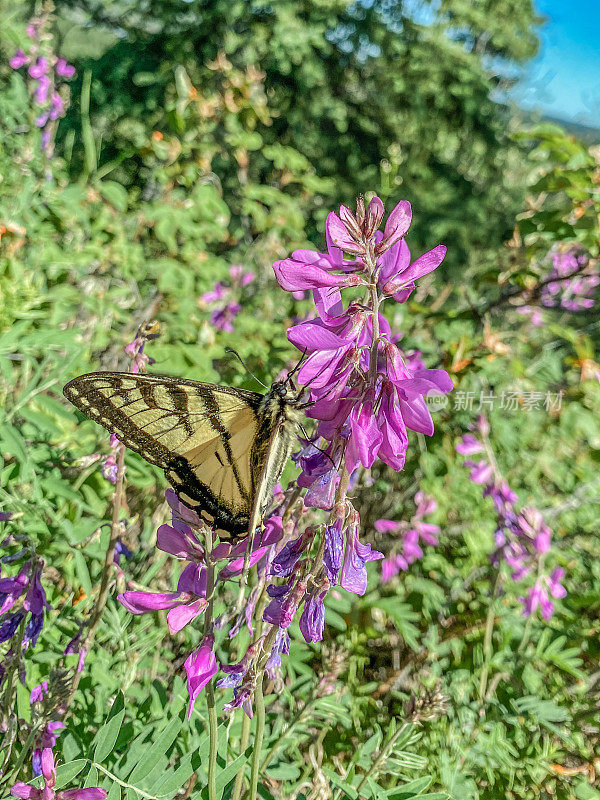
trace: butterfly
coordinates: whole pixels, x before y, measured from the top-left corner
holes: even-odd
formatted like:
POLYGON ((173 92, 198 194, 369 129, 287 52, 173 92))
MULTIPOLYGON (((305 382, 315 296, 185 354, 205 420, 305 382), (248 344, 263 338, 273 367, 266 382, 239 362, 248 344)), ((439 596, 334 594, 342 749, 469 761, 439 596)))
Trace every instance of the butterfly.
POLYGON ((140 454, 147 461, 161 468, 181 501, 196 512, 224 540, 238 540, 255 531, 271 500, 273 489, 293 448, 306 404, 302 405, 300 395, 295 394, 290 375, 285 380, 275 382, 265 395, 246 390, 165 376, 114 372, 97 372, 80 376, 68 382, 62 391, 67 399, 86 415, 116 435, 123 444, 140 454))

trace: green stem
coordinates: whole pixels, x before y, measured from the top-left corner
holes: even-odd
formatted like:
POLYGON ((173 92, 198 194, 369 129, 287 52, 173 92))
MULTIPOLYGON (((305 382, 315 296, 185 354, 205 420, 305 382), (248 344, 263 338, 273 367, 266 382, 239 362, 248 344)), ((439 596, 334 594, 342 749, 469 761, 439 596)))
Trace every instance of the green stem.
POLYGON ((482 704, 485 698, 491 658, 493 649, 492 643, 495 614, 495 600, 500 578, 500 574, 498 571, 494 582, 486 619, 483 648, 484 664, 483 662, 479 691, 479 699, 482 704))
MULTIPOLYGON (((113 572, 115 548, 121 531, 120 514, 124 493, 124 469, 125 449, 123 444, 119 444, 118 448, 116 481, 113 499, 113 509, 109 544, 105 556, 98 597, 90 618, 89 629, 82 645, 86 652, 90 651, 93 645, 97 629, 108 600, 110 579, 113 572)), ((79 685, 83 672, 76 672, 73 680, 65 707, 65 713, 68 714, 74 697, 79 685)))
MULTIPOLYGON (((216 779, 217 737, 217 717, 214 688, 211 680, 206 686, 206 694, 208 713, 209 737, 208 784, 208 794, 209 800, 217 800, 216 779)), ((209 531, 206 535, 206 567, 207 577, 206 590, 207 606, 205 611, 204 628, 204 637, 211 635, 213 628, 213 617, 215 574, 215 566, 212 558, 213 532, 209 531)))
MULTIPOLYGON (((250 726, 251 720, 241 708, 242 718, 242 728, 240 744, 240 752, 244 752, 248 746, 250 734, 250 726)), ((237 775, 232 796, 232 800, 240 800, 244 777, 244 770, 242 767, 237 775)))
POLYGON ((256 800, 257 796, 258 780, 260 769, 260 761, 265 723, 265 710, 262 683, 263 678, 262 673, 259 678, 253 695, 256 720, 256 729, 253 753, 252 757, 251 770, 250 800, 256 800))
POLYGON ((104 774, 120 786, 126 789, 131 789, 136 792, 140 796, 146 798, 149 800, 156 800, 155 796, 147 793, 136 786, 127 783, 121 780, 103 766, 93 761, 91 765, 104 774))
POLYGON ((284 728, 276 741, 272 746, 262 762, 260 768, 262 773, 268 766, 274 755, 282 742, 300 722, 305 715, 315 703, 318 698, 314 697, 305 703, 288 725, 284 728))
POLYGON ((360 795, 361 790, 364 786, 368 778, 372 776, 378 772, 379 767, 388 756, 392 750, 393 746, 398 739, 404 732, 406 730, 407 724, 403 724, 394 734, 383 748, 378 756, 362 779, 357 788, 357 793, 360 795))

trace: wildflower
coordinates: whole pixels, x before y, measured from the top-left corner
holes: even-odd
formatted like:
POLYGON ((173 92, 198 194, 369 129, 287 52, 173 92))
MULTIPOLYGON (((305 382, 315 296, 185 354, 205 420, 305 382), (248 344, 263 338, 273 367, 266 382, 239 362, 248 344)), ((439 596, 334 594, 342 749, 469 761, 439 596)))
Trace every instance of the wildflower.
MULTIPOLYGON (((553 615, 554 607, 550 597, 563 597, 566 593, 559 581, 565 572, 557 567, 549 576, 542 573, 543 560, 551 547, 552 532, 546 524, 540 511, 531 507, 524 507, 518 512, 515 507, 518 497, 508 484, 486 460, 476 462, 466 459, 463 464, 470 468, 470 480, 484 486, 483 495, 492 497, 497 514, 497 526, 494 536, 495 549, 490 558, 493 565, 498 568, 503 560, 510 569, 510 578, 516 582, 523 582, 537 567, 538 577, 526 594, 517 598, 523 603, 525 616, 529 616, 540 606, 542 619, 548 619, 553 615)), ((483 451, 490 452, 488 437, 490 423, 481 415, 477 424, 477 429, 486 446, 475 436, 467 433, 456 448, 459 453, 468 455, 483 451)))
POLYGON ((48 686, 47 681, 43 681, 42 683, 36 686, 31 690, 30 697, 30 704, 38 703, 42 701, 44 696, 48 693, 48 686))
POLYGON ((26 616, 24 611, 18 611, 9 615, 0 625, 0 643, 4 643, 14 636, 20 624, 25 617, 26 616))
POLYGON ((56 74, 60 76, 68 79, 72 78, 75 74, 75 67, 67 63, 64 58, 59 57, 56 62, 55 67, 56 74))
POLYGON ((204 611, 206 607, 206 570, 191 562, 182 572, 178 582, 177 591, 164 593, 128 590, 117 596, 118 601, 131 613, 136 615, 159 610, 168 610, 167 621, 171 633, 176 633, 184 627, 193 619, 204 611))
POLYGON ((281 655, 289 653, 290 638, 287 630, 280 628, 277 632, 273 646, 270 654, 265 665, 265 671, 271 680, 275 680, 277 673, 281 666, 281 655))
POLYGON ((272 599, 263 612, 263 619, 268 622, 281 628, 285 628, 289 627, 293 619, 306 590, 306 583, 302 580, 296 580, 280 586, 271 585, 267 589, 267 593, 272 599))
POLYGON ((43 57, 39 57, 34 64, 29 67, 28 72, 30 76, 35 79, 39 79, 43 77, 47 74, 49 68, 48 64, 47 59, 43 57))
POLYGON ((300 630, 306 642, 313 642, 323 640, 324 620, 325 614, 323 601, 327 590, 320 592, 314 592, 307 597, 304 602, 304 607, 299 622, 300 630))
POLYGON ((42 732, 41 736, 36 742, 32 757, 32 768, 35 775, 42 775, 42 759, 43 751, 48 748, 52 750, 55 747, 58 733, 66 727, 62 722, 56 721, 47 723, 42 732))
POLYGON ((242 308, 235 298, 235 293, 245 287, 256 278, 252 271, 245 272, 242 265, 231 265, 229 272, 231 281, 229 285, 220 281, 215 284, 214 289, 205 293, 201 297, 201 304, 216 305, 213 309, 210 316, 210 322, 214 327, 227 332, 234 331, 233 323, 235 318, 242 308))
POLYGON ((14 55, 9 61, 9 64, 12 69, 18 69, 28 64, 29 62, 29 58, 22 49, 19 48, 14 55))
POLYGON ((549 596, 558 599, 566 596, 566 589, 562 586, 561 581, 564 576, 564 569, 556 567, 549 576, 544 576, 535 583, 526 596, 518 598, 524 605, 523 612, 524 616, 530 616, 539 607, 541 611, 542 618, 546 620, 550 619, 553 615, 554 611, 554 605, 549 596))
POLYGON ((387 582, 401 571, 406 571, 412 563, 423 557, 423 551, 420 545, 421 539, 426 545, 434 546, 438 544, 437 536, 440 531, 438 526, 424 521, 423 517, 433 513, 437 508, 436 500, 420 491, 414 497, 416 510, 410 522, 395 522, 391 520, 383 519, 375 521, 375 529, 380 533, 401 534, 401 542, 399 551, 395 551, 382 561, 382 581, 387 582))
POLYGON ((120 565, 121 557, 123 556, 126 558, 132 558, 133 554, 122 540, 118 539, 116 543, 114 553, 113 562, 118 566, 120 565))
POLYGON ((457 444, 455 450, 462 455, 471 455, 483 452, 484 448, 480 441, 476 437, 471 434, 465 434, 462 438, 459 444, 457 444))
POLYGON ((464 462, 464 465, 471 468, 470 476, 470 480, 479 484, 487 484, 493 476, 493 467, 484 460, 477 462, 470 460, 464 462))
POLYGON ((199 647, 189 655, 184 664, 187 676, 187 686, 190 697, 188 708, 188 717, 190 717, 194 707, 195 702, 200 692, 218 671, 218 665, 213 651, 214 643, 214 636, 208 635, 204 639, 199 647))
POLYGON ((343 543, 342 528, 343 519, 339 519, 332 525, 328 525, 325 530, 325 548, 323 561, 326 575, 332 585, 337 584, 340 570, 342 565, 344 549, 343 543))
POLYGON ((77 633, 69 642, 63 651, 63 655, 67 655, 78 654, 79 656, 76 672, 79 673, 83 671, 87 651, 81 642, 84 630, 84 625, 81 625, 77 633))
POLYGON ((370 544, 361 544, 358 538, 358 519, 355 512, 346 532, 346 543, 340 579, 340 586, 350 592, 361 595, 365 593, 367 586, 367 576, 366 563, 373 560, 383 559, 383 554, 373 549, 370 544))
POLYGON ((48 747, 43 750, 41 757, 41 773, 45 783, 41 790, 22 782, 16 783, 10 790, 11 796, 27 800, 73 800, 104 800, 107 796, 107 792, 103 789, 96 787, 56 791, 56 776, 52 749, 48 747))
POLYGON ((106 459, 102 465, 101 470, 103 477, 110 481, 113 485, 116 484, 118 471, 117 462, 115 455, 111 453, 106 459))
POLYGON ((31 562, 27 562, 21 569, 18 575, 14 578, 8 578, 0 579, 0 614, 3 614, 11 609, 25 591, 29 583, 30 577, 31 562))
POLYGON ((273 559, 271 566, 271 574, 278 577, 285 577, 291 575, 295 567, 298 560, 306 548, 308 543, 313 537, 313 531, 308 527, 300 536, 286 544, 273 559))

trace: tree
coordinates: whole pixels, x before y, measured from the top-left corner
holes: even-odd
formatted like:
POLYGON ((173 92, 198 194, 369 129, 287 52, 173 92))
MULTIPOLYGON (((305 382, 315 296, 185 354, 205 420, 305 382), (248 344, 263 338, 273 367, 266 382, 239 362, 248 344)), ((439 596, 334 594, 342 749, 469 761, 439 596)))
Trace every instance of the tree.
MULTIPOLYGON (((237 141, 224 119, 215 121, 210 139, 229 146, 213 148, 203 160, 206 170, 217 173, 234 211, 242 216, 239 149, 252 153, 244 177, 255 185, 265 185, 282 178, 263 149, 289 147, 306 159, 320 177, 329 178, 326 191, 306 192, 306 185, 290 181, 288 192, 306 194, 306 213, 317 220, 332 203, 349 200, 366 186, 393 198, 406 197, 419 207, 413 238, 419 247, 441 239, 449 246, 449 264, 463 264, 468 255, 497 245, 508 235, 522 194, 511 182, 512 171, 518 163, 518 150, 508 141, 510 114, 502 99, 518 64, 536 53, 535 14, 531 0, 443 0, 439 6, 380 0, 352 4, 344 0, 197 0, 183 6, 178 0, 135 1, 62 0, 56 4, 66 47, 80 47, 89 24, 114 36, 102 56, 79 63, 92 70, 92 123, 102 142, 101 164, 121 160, 118 179, 129 184, 145 180, 141 151, 152 129, 185 136, 164 101, 174 92, 176 67, 184 67, 194 91, 204 96, 215 82, 214 64, 220 53, 242 75, 251 67, 264 72, 264 91, 269 113, 264 119, 240 109, 241 127, 246 135, 237 141)), ((78 108, 72 108, 67 124, 79 134, 78 108)), ((189 149, 196 161, 203 142, 189 149)))

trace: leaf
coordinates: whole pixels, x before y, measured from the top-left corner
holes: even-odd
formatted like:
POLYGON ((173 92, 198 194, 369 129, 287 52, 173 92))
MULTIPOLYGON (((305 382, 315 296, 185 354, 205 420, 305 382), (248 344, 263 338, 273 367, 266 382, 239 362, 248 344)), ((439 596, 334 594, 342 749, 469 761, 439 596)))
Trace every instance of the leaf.
POLYGON ((81 551, 75 549, 74 555, 76 570, 79 579, 84 590, 88 596, 92 596, 92 583, 86 560, 81 551))
POLYGON ((176 795, 179 789, 184 786, 197 769, 197 766, 194 760, 196 753, 189 753, 181 758, 176 768, 172 768, 167 771, 162 779, 159 779, 152 789, 152 793, 159 797, 166 797, 170 798, 176 795))
POLYGON ((74 761, 66 764, 59 765, 56 769, 56 789, 61 789, 72 781, 83 769, 89 763, 87 759, 78 759, 74 761))
POLYGON ((132 784, 136 784, 147 778, 150 771, 158 760, 165 756, 165 755, 175 740, 183 724, 182 719, 176 717, 170 721, 168 725, 160 732, 155 740, 150 746, 145 749, 142 756, 128 778, 128 782, 132 784))
POLYGON ((323 766, 322 771, 331 781, 335 785, 343 790, 351 800, 358 800, 359 796, 357 790, 351 785, 346 782, 333 770, 327 767, 323 766))
POLYGON ((241 754, 216 775, 216 784, 217 792, 221 792, 227 785, 230 781, 234 780, 240 769, 247 763, 252 752, 252 747, 249 747, 245 752, 241 754))
POLYGON ((108 181, 106 180, 99 183, 97 188, 103 197, 120 212, 125 212, 128 204, 128 197, 126 189, 120 184, 114 181, 108 181))
POLYGON ((425 777, 419 778, 404 784, 400 787, 396 787, 388 791, 388 798, 391 800, 408 800, 418 795, 430 785, 432 781, 431 777, 427 776, 425 777))
MULTIPOLYGON (((125 714, 125 709, 122 708, 113 714, 114 706, 106 722, 96 735, 95 740, 94 760, 101 764, 113 750, 117 740, 125 714)), ((122 701, 122 693, 119 694, 122 701)))

